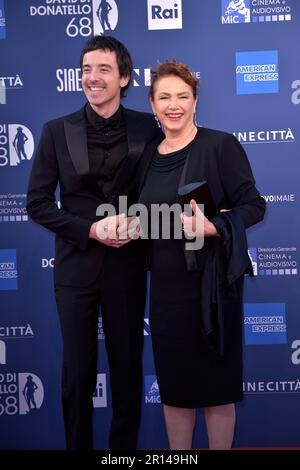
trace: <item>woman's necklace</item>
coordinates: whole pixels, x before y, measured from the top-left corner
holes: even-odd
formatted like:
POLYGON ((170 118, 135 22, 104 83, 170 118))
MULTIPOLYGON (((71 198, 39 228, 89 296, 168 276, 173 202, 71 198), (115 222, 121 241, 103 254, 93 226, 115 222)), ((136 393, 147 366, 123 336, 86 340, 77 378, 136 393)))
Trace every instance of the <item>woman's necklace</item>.
POLYGON ((166 137, 161 143, 159 146, 159 150, 161 154, 166 154, 174 152, 183 148, 187 145, 193 140, 196 135, 197 131, 197 127, 193 127, 190 133, 186 135, 185 135, 183 139, 177 140, 174 139, 170 141, 166 135, 166 137))

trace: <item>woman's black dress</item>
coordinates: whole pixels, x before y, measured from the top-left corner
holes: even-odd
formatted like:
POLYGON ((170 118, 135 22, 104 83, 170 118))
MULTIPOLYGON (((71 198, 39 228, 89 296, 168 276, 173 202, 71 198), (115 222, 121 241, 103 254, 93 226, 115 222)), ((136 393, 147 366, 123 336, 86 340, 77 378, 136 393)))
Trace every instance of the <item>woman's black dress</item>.
MULTIPOLYGON (((242 383, 242 359, 241 318, 236 318, 236 314, 226 317, 225 332, 230 338, 225 356, 221 358, 207 346, 201 332, 200 314, 201 294, 201 271, 187 271, 182 239, 152 239, 150 243, 150 265, 151 273, 150 296, 150 323, 155 365, 162 403, 172 406, 190 408, 213 406, 239 401, 243 398, 242 383)), ((150 208, 150 204, 175 203, 180 177, 189 148, 188 146, 178 151, 162 155, 156 152, 140 196, 140 202, 150 208)), ((205 263, 205 256, 203 256, 203 268, 205 263)))

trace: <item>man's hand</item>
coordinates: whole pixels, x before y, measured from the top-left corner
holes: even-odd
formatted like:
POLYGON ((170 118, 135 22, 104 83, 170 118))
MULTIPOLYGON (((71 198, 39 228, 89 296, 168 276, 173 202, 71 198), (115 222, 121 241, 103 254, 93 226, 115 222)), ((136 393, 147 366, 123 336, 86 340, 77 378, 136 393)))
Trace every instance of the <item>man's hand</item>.
POLYGON ((136 239, 140 237, 142 232, 141 230, 140 221, 138 217, 134 216, 130 216, 128 217, 122 218, 122 219, 117 230, 119 239, 121 240, 129 238, 132 239, 136 239))
POLYGON ((126 244, 132 240, 129 236, 125 236, 122 231, 122 239, 119 235, 118 231, 120 226, 122 227, 126 218, 125 214, 121 214, 114 216, 110 216, 92 224, 90 231, 89 237, 98 241, 110 247, 119 248, 126 244))
POLYGON ((125 214, 118 214, 120 215, 106 217, 106 218, 94 223, 91 227, 89 237, 94 239, 104 244, 115 248, 119 248, 134 239, 138 238, 141 233, 140 222, 138 217, 126 217, 125 214))

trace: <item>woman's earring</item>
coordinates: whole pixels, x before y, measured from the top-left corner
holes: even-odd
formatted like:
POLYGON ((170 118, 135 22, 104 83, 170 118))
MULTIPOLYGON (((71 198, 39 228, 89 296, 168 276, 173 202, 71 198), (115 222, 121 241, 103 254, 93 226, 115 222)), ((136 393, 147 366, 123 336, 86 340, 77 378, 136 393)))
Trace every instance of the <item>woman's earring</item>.
POLYGON ((154 114, 155 119, 157 124, 159 128, 161 128, 161 124, 156 114, 154 114))
POLYGON ((197 127, 198 127, 197 119, 197 115, 195 111, 194 113, 193 118, 194 125, 197 127))

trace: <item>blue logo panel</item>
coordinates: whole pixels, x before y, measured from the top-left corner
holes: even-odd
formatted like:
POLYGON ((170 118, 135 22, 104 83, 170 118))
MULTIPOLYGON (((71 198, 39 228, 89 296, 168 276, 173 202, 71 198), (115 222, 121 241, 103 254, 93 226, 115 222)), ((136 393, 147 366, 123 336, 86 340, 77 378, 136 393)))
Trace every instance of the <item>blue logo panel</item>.
POLYGON ((275 49, 270 51, 258 51, 236 52, 236 90, 237 94, 252 94, 275 93, 279 93, 278 53, 275 49))
POLYGON ((5 39, 6 35, 5 19, 4 10, 4 0, 0 0, 0 39, 5 39))
POLYGON ((16 249, 5 249, 7 250, 2 249, 0 252, 0 290, 18 290, 17 276, 18 277, 17 271, 16 256, 16 249))
POLYGON ((249 345, 254 344, 286 344, 287 340, 286 327, 286 322, 285 303, 249 303, 244 305, 244 320, 245 344, 249 345))
POLYGON ((222 24, 250 23, 251 19, 250 4, 250 0, 246 0, 242 1, 238 0, 222 0, 222 24))

